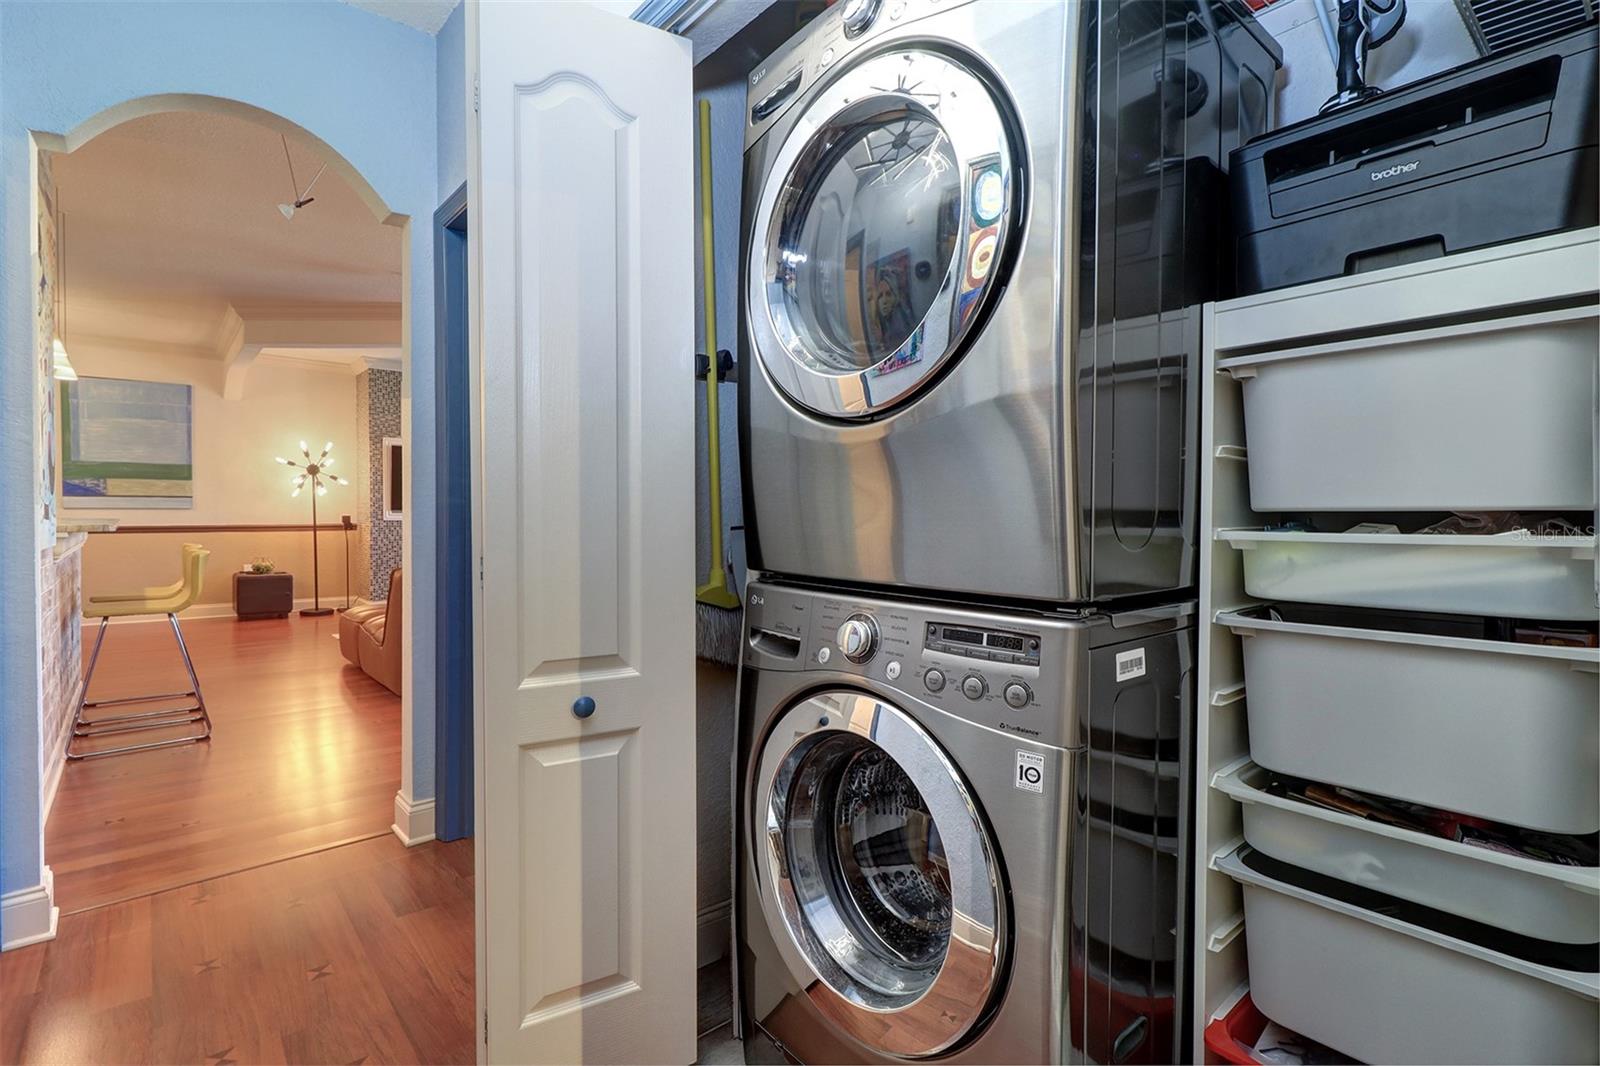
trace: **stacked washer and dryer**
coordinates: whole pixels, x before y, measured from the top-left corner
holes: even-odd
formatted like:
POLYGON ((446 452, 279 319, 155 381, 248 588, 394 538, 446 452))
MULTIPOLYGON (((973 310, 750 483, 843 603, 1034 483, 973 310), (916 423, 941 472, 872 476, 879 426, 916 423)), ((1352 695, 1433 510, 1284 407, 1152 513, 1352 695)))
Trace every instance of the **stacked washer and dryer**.
POLYGON ((1170 1062, 1182 1060, 1192 751, 1197 411, 1201 308, 1223 271, 1225 159, 1232 148, 1267 128, 1279 51, 1237 1, 845 0, 827 10, 750 75, 745 145, 740 420, 749 562, 736 750, 737 990, 747 1062, 1170 1062))

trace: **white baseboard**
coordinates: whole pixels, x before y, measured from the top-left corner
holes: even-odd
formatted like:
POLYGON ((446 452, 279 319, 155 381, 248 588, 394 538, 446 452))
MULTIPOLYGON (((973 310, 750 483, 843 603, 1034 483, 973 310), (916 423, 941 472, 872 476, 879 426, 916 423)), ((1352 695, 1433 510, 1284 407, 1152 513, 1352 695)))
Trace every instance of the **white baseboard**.
MULTIPOLYGON (((219 618, 235 618, 232 602, 198 603, 178 613, 180 620, 219 618)), ((109 622, 113 625, 158 622, 165 622, 165 615, 136 615, 123 617, 114 617, 109 622)), ((322 606, 337 609, 343 607, 343 595, 331 596, 321 600, 322 606)), ((315 601, 312 597, 293 600, 293 611, 312 607, 315 601)), ((85 631, 97 628, 99 624, 98 619, 84 620, 85 631)), ((352 597, 351 604, 356 604, 356 598, 352 597)))
POLYGON ((435 840, 435 801, 431 799, 416 801, 409 800, 402 792, 397 792, 394 803, 395 820, 391 828, 400 841, 409 847, 435 840))
POLYGON ((47 865, 42 868, 40 884, 6 894, 0 897, 0 952, 55 939, 60 912, 53 902, 53 870, 47 865))
POLYGON ((732 910, 732 900, 726 900, 700 909, 697 918, 697 968, 706 966, 727 956, 730 950, 732 910))

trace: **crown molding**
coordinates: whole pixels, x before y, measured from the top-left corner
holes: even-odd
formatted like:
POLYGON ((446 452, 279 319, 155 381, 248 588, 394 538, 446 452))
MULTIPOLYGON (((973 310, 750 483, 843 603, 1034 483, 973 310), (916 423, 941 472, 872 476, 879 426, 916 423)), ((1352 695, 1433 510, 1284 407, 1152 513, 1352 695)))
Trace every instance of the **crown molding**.
POLYGON ((399 353, 392 357, 369 355, 360 356, 354 361, 358 373, 368 370, 381 370, 399 373, 403 372, 403 365, 399 353))
POLYGON ((286 320, 303 321, 371 321, 400 322, 402 314, 400 302, 234 302, 230 307, 247 325, 253 320, 282 321, 286 320))
POLYGON ((75 345, 137 354, 196 359, 216 364, 218 358, 217 348, 209 344, 187 344, 132 337, 105 335, 74 330, 71 339, 63 338, 63 343, 70 349, 75 345))

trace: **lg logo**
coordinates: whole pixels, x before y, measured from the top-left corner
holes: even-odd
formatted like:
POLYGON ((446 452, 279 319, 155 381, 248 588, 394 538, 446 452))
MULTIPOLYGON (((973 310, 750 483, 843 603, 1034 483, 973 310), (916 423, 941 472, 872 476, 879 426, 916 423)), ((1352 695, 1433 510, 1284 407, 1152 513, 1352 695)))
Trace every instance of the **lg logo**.
POLYGON ((1399 164, 1384 170, 1370 172, 1370 180, 1375 182, 1412 172, 1420 166, 1420 160, 1415 160, 1410 162, 1399 164))
POLYGON ((1016 753, 1016 775, 1014 784, 1017 789, 1036 793, 1043 793, 1044 759, 1040 754, 1018 749, 1016 753))

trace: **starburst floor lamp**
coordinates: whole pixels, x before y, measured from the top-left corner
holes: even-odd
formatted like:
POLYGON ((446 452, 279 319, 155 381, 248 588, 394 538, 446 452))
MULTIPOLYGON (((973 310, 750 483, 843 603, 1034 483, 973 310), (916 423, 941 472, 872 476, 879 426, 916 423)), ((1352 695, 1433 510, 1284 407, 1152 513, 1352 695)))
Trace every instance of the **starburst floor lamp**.
POLYGON ((311 489, 313 557, 313 607, 299 610, 302 616, 326 616, 335 613, 333 608, 323 608, 320 604, 320 582, 317 528, 317 498, 327 493, 326 481, 348 486, 349 481, 328 471, 334 461, 329 456, 334 445, 331 441, 326 443, 320 455, 313 461, 305 441, 300 441, 299 445, 305 461, 301 463, 275 456, 275 462, 301 471, 292 480, 292 497, 297 497, 308 485, 311 489))

